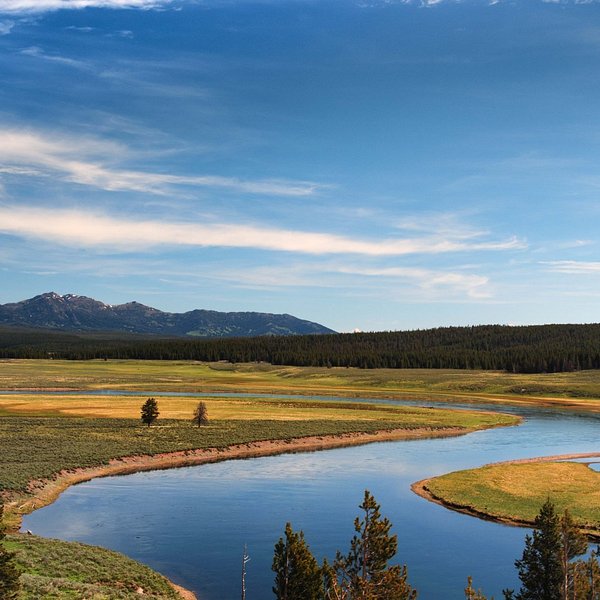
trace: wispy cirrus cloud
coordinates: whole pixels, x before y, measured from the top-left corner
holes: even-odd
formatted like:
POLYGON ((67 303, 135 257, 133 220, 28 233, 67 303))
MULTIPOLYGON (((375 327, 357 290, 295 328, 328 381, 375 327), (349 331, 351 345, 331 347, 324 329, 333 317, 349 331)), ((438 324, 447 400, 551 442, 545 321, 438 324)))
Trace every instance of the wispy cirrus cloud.
POLYGON ((203 223, 187 222, 171 222, 164 220, 130 220, 104 214, 74 210, 57 210, 11 206, 0 206, 0 232, 26 238, 44 240, 75 247, 132 250, 139 250, 161 246, 216 247, 247 248, 317 255, 328 254, 353 254, 369 256, 398 256, 414 254, 435 254, 481 250, 511 250, 523 246, 517 239, 471 243, 458 240, 425 237, 400 239, 364 240, 326 233, 293 230, 280 228, 212 222, 203 223))
POLYGON ((83 33, 89 33, 94 32, 96 28, 95 27, 87 26, 75 26, 71 25, 66 27, 67 30, 77 31, 83 33))
POLYGON ((212 275, 215 279, 222 279, 240 287, 264 289, 293 288, 344 288, 358 290, 365 295, 382 292, 389 294, 401 290, 406 294, 426 300, 447 299, 451 297, 483 300, 493 297, 489 278, 485 276, 464 272, 460 268, 452 270, 417 268, 408 266, 404 267, 358 267, 354 264, 316 263, 294 263, 283 266, 261 266, 242 270, 236 269, 231 270, 221 269, 212 275))
POLYGON ((488 277, 475 274, 438 270, 409 267, 362 268, 348 267, 340 267, 337 272, 378 278, 397 279, 411 281, 423 289, 439 289, 458 290, 472 298, 487 298, 491 296, 488 277))
POLYGON ((59 10, 70 9, 99 8, 124 9, 150 9, 163 7, 173 3, 173 0, 0 0, 0 13, 36 13, 59 10))
POLYGON ((16 173, 20 170, 23 175, 51 175, 60 177, 66 181, 110 191, 140 192, 159 195, 171 194, 174 186, 208 187, 226 189, 242 193, 300 197, 312 195, 328 186, 308 181, 267 179, 263 180, 246 180, 215 175, 181 175, 126 169, 118 165, 135 156, 135 152, 125 146, 110 141, 69 136, 42 134, 38 132, 0 129, 0 170, 16 173))
POLYGON ((435 234, 456 239, 476 239, 488 234, 490 232, 472 226, 464 222, 459 214, 448 212, 429 212, 415 216, 404 216, 395 223, 395 227, 402 231, 408 231, 435 234))
POLYGON ((37 46, 31 46, 21 50, 21 54, 32 57, 42 59, 47 61, 81 69, 88 69, 89 67, 85 62, 78 60, 58 55, 45 53, 43 49, 37 46))
POLYGON ((542 263, 548 267, 550 271, 559 273, 574 274, 585 274, 600 273, 600 262, 590 261, 583 261, 564 260, 560 261, 546 261, 542 263))

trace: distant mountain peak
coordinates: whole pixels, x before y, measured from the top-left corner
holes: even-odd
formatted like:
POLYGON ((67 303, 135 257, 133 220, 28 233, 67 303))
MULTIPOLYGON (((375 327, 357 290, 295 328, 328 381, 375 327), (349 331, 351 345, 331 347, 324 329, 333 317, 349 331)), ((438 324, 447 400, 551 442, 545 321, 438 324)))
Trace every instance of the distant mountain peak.
POLYGON ((290 335, 335 333, 334 331, 317 323, 300 319, 288 314, 278 314, 251 312, 220 312, 211 310, 197 309, 183 313, 170 313, 133 301, 118 305, 105 304, 95 299, 70 293, 63 295, 51 291, 20 302, 0 305, 0 324, 7 325, 46 328, 74 331, 111 331, 146 334, 174 337, 251 337, 267 335, 290 335))
POLYGON ((47 292, 34 297, 29 300, 44 299, 56 300, 64 298, 63 297, 63 296, 55 292, 47 292))

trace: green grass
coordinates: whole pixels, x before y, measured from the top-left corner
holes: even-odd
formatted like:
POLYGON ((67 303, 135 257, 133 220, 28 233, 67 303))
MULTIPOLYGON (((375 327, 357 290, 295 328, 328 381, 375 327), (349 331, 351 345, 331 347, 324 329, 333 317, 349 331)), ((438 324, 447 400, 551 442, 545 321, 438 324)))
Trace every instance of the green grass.
POLYGON ((30 536, 8 536, 6 546, 11 550, 16 552, 16 562, 23 573, 20 578, 22 589, 19 600, 53 599, 128 600, 143 598, 167 600, 179 598, 166 579, 149 568, 121 554, 100 548, 73 542, 65 542, 30 536), (136 592, 139 588, 143 588, 144 596, 136 592))
POLYGON ((106 388, 147 391, 233 391, 297 393, 302 394, 316 393, 338 395, 406 396, 435 399, 486 400, 502 400, 546 402, 553 399, 584 407, 589 406, 600 410, 600 371, 583 371, 568 373, 523 375, 492 371, 405 369, 382 369, 279 367, 263 363, 256 364, 202 363, 179 361, 64 361, 42 360, 7 360, 0 362, 0 389, 92 389, 106 388))
POLYGON ((161 419, 152 427, 143 426, 139 420, 100 418, 0 416, 0 489, 24 492, 31 480, 51 477, 62 470, 103 464, 112 458, 144 454, 153 454, 201 448, 218 448, 261 440, 286 439, 315 435, 333 435, 354 432, 368 432, 396 428, 414 429, 426 427, 432 430, 451 427, 467 430, 502 425, 511 425, 517 422, 515 417, 499 414, 398 407, 374 407, 347 409, 332 407, 331 411, 340 410, 340 418, 316 419, 311 417, 311 403, 308 404, 306 420, 211 420, 208 426, 197 428, 187 421, 161 419))
POLYGON ((492 465, 470 470, 459 471, 431 479, 426 484, 426 489, 436 497, 446 503, 497 518, 520 522, 532 523, 542 504, 550 497, 560 513, 567 507, 579 526, 589 531, 600 533, 600 474, 589 468, 586 464, 573 462, 533 462, 492 465))

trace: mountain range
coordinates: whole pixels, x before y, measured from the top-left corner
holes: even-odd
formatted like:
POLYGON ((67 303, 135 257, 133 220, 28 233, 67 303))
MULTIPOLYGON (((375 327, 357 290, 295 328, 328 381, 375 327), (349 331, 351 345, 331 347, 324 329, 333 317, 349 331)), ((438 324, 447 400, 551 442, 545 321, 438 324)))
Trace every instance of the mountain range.
POLYGON ((198 337, 207 338, 230 337, 251 337, 269 335, 326 334, 334 331, 317 323, 300 319, 288 314, 276 314, 252 312, 222 312, 198 309, 183 313, 164 312, 134 301, 118 305, 105 304, 92 298, 70 294, 65 295, 49 292, 19 302, 0 305, 0 325, 54 329, 66 331, 112 331, 133 334, 147 334, 174 337, 198 337))

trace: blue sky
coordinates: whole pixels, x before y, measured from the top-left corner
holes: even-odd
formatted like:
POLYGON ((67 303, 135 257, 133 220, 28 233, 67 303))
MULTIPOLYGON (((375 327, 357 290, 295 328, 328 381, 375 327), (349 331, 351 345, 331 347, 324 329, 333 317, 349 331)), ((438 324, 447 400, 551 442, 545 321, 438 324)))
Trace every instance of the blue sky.
POLYGON ((343 331, 404 329, 486 323, 598 322, 600 291, 600 2, 545 1, 241 0, 0 0, 0 303, 17 301, 47 291, 85 295, 113 304, 134 300, 172 312, 200 308, 290 313, 343 331))

